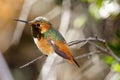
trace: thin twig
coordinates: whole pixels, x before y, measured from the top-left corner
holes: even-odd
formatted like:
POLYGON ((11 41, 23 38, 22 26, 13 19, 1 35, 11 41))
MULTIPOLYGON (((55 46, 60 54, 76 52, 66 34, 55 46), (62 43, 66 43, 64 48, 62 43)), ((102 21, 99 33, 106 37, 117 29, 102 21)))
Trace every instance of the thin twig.
POLYGON ((106 41, 100 38, 96 37, 95 38, 92 38, 91 37, 83 40, 76 40, 76 41, 72 41, 68 43, 69 46, 72 46, 83 42, 86 42, 87 41, 87 43, 85 44, 86 45, 87 43, 90 43, 91 45, 94 45, 97 48, 104 52, 107 53, 107 55, 109 55, 112 56, 117 61, 120 62, 120 58, 113 53, 107 44, 106 41), (103 45, 103 47, 99 46, 91 41, 97 41, 100 42, 103 45), (104 47, 104 48, 103 48, 104 47))
POLYGON ((81 40, 77 40, 69 42, 68 45, 70 46, 84 42, 97 41, 101 42, 105 42, 105 40, 98 38, 97 37, 93 38, 89 37, 89 38, 81 40))
POLYGON ((88 42, 88 40, 87 40, 82 44, 83 45, 79 47, 79 49, 85 46, 88 42))
MULTIPOLYGON (((20 14, 19 19, 21 19, 26 20, 29 14, 30 10, 32 6, 37 0, 30 0, 32 1, 28 0, 25 0, 20 14)), ((19 42, 24 28, 25 24, 23 23, 18 22, 16 28, 15 29, 15 33, 14 31, 13 37, 11 43, 11 45, 17 45, 19 42)))
POLYGON ((110 55, 112 54, 110 54, 105 50, 107 49, 103 48, 92 42, 90 42, 88 43, 94 46, 100 50, 106 53, 108 53, 108 55, 112 56, 110 55))
POLYGON ((76 57, 75 58, 75 59, 79 59, 87 57, 99 52, 100 51, 94 51, 92 52, 86 53, 82 55, 80 55, 76 57))
POLYGON ((36 61, 45 57, 47 55, 43 55, 41 56, 40 56, 29 62, 24 65, 23 65, 18 68, 23 68, 27 66, 36 61))
MULTIPOLYGON (((88 38, 83 40, 76 40, 76 41, 72 41, 68 43, 69 46, 72 46, 84 42, 84 44, 82 46, 86 45, 88 43, 96 47, 98 49, 104 52, 108 55, 112 56, 117 61, 120 62, 120 58, 116 56, 110 49, 107 44, 105 40, 96 37, 95 38, 88 38), (101 44, 103 44, 103 47, 100 46, 91 41, 97 41, 100 42, 101 44), (105 47, 103 48, 103 47, 105 47)), ((44 57, 45 55, 39 56, 39 57, 34 59, 35 59, 29 62, 19 68, 22 68, 27 66, 30 65, 32 63, 44 57)), ((96 53, 96 51, 95 52, 91 52, 86 54, 80 55, 76 57, 76 59, 81 59, 81 58, 87 57, 87 56, 93 55, 93 53, 96 53)))
POLYGON ((120 62, 120 58, 119 57, 114 54, 116 53, 113 53, 113 52, 108 46, 106 42, 104 43, 106 44, 104 44, 106 48, 106 50, 110 55, 111 53, 111 55, 116 61, 120 62))

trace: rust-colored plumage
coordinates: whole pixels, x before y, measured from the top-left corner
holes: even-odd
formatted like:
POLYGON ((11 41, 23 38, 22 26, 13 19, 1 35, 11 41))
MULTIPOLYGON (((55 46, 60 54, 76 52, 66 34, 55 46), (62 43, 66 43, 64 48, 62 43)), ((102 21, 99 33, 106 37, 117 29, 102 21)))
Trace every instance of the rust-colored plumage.
MULTIPOLYGON (((54 52, 68 61, 68 62, 73 63, 77 65, 79 68, 79 65, 76 61, 72 55, 70 50, 64 38, 63 37, 58 31, 53 28, 51 23, 46 19, 42 17, 38 17, 36 18, 32 21, 28 22, 28 25, 29 23, 31 27, 32 25, 32 32, 34 40, 37 46, 43 54, 48 55, 48 56, 54 53, 54 52)), ((20 19, 19 21, 21 21, 20 19)), ((22 22, 24 22, 23 20, 22 22)))

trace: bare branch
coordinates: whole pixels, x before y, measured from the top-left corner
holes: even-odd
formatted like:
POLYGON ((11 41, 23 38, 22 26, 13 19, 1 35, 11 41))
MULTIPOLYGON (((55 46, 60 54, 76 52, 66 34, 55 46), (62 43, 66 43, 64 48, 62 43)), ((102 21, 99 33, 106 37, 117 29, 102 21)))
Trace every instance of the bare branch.
POLYGON ((92 52, 86 53, 82 55, 80 55, 76 57, 75 58, 75 59, 79 59, 87 57, 99 52, 100 51, 94 51, 92 52))
MULTIPOLYGON (((11 43, 11 45, 15 45, 19 43, 21 37, 25 24, 20 22, 18 22, 14 33, 13 36, 11 43)), ((26 20, 27 18, 32 5, 34 4, 36 0, 30 0, 32 1, 26 0, 25 1, 23 5, 23 7, 20 14, 19 19, 21 19, 26 20)))
POLYGON ((112 52, 108 45, 107 45, 106 41, 102 39, 97 37, 93 38, 89 37, 91 38, 89 38, 82 40, 78 40, 69 42, 68 45, 71 46, 84 42, 88 42, 84 44, 86 45, 88 43, 95 46, 95 47, 104 52, 108 55, 112 56, 116 61, 120 62, 120 58, 112 52), (104 46, 102 47, 93 42, 94 41, 96 41, 102 44, 104 46))
POLYGON ((105 48, 103 48, 92 42, 89 42, 89 44, 93 45, 100 50, 106 53, 111 56, 112 55, 108 53, 105 48))
POLYGON ((104 43, 106 41, 104 40, 96 37, 94 38, 89 37, 89 38, 82 40, 77 40, 69 42, 68 45, 70 46, 84 42, 97 41, 104 43))
POLYGON ((82 44, 83 45, 79 47, 79 49, 83 47, 87 44, 88 44, 88 40, 87 40, 82 44))
MULTIPOLYGON (((78 40, 69 42, 68 45, 71 46, 84 42, 84 45, 83 43, 82 47, 88 43, 94 46, 98 49, 104 52, 108 55, 113 57, 116 61, 120 62, 120 58, 113 53, 108 46, 105 40, 101 39, 97 37, 93 38, 89 38, 82 40, 78 40), (92 41, 96 41, 102 44, 104 46, 102 47, 98 45, 94 42, 92 41)), ((90 52, 82 55, 77 56, 76 59, 79 59, 93 55, 94 53, 98 53, 100 51, 92 51, 94 52, 90 52)), ((23 68, 27 66, 36 61, 45 57, 45 55, 41 55, 43 56, 38 56, 40 57, 36 58, 33 60, 20 67, 21 68, 23 68)))
POLYGON ((38 60, 43 58, 47 56, 45 55, 41 55, 43 56, 40 56, 29 62, 19 67, 19 68, 23 68, 33 63, 38 60))

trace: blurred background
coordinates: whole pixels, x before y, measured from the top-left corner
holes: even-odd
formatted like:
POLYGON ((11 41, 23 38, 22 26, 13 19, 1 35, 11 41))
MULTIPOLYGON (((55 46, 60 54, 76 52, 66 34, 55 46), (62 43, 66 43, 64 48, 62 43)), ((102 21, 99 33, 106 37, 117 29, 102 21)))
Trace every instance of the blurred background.
MULTIPOLYGON (((38 49, 35 44, 32 37, 31 33, 31 29, 30 26, 26 25, 26 24, 14 21, 14 19, 20 19, 29 21, 39 16, 43 16, 50 20, 50 21, 55 29, 59 30, 66 40, 68 42, 76 40, 80 40, 96 36, 105 40, 106 40, 111 50, 118 56, 120 56, 120 0, 0 0, 0 80, 42 80, 40 74, 42 66, 44 63, 46 58, 43 58, 33 63, 28 66, 21 69, 19 67, 36 58, 42 54, 38 49)), ((83 44, 82 43, 74 46, 70 47, 75 57, 81 55, 92 52, 94 55, 82 58, 77 60, 81 66, 79 70, 78 70, 73 66, 69 64, 65 63, 57 67, 57 80, 120 80, 120 66, 119 62, 118 62, 111 57, 102 52, 97 53, 98 50, 93 46, 91 45, 85 45, 84 47, 80 48, 83 44)), ((51 80, 53 79, 49 79, 47 80, 51 80)))

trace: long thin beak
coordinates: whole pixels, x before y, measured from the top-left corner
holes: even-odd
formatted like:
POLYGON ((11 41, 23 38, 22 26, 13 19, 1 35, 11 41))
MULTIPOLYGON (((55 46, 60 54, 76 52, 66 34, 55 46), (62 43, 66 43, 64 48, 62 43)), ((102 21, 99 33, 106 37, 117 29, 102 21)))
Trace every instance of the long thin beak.
POLYGON ((28 24, 30 23, 27 21, 15 19, 13 20, 18 21, 28 24))

